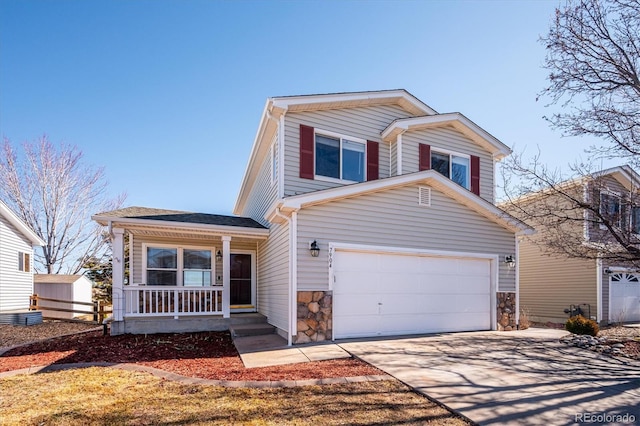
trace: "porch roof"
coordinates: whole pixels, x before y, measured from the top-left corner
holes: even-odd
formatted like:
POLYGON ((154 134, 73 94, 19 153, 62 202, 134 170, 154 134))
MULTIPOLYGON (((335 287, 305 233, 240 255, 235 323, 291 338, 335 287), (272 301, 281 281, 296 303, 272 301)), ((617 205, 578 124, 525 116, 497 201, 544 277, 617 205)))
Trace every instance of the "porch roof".
POLYGON ((96 214, 91 218, 103 226, 120 227, 136 233, 157 234, 173 234, 178 233, 204 236, 227 235, 263 239, 267 237, 269 232, 267 228, 251 218, 171 210, 135 206, 96 214))

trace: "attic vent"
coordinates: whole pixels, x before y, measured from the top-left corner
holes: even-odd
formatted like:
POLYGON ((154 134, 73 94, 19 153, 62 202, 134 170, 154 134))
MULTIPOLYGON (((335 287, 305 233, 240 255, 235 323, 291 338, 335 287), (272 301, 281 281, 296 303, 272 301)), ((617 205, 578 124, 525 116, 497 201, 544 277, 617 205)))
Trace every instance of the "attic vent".
POLYGON ((421 206, 430 206, 431 204, 431 188, 425 187, 419 187, 418 190, 418 204, 421 206))

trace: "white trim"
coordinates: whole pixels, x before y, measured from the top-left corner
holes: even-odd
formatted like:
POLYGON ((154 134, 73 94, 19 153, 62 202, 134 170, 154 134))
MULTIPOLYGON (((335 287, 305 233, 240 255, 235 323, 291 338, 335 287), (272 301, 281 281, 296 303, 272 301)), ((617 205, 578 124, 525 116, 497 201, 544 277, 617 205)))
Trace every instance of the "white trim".
POLYGON ((357 143, 363 145, 364 149, 363 174, 363 182, 367 181, 367 140, 342 134, 318 128, 314 128, 314 138, 313 142, 314 146, 313 148, 314 152, 314 180, 324 181, 343 184, 360 183, 357 181, 353 181, 342 178, 344 170, 343 169, 343 142, 345 141, 357 143), (317 141, 316 137, 318 135, 333 139, 338 139, 339 145, 339 170, 340 178, 335 178, 316 174, 317 145, 316 142, 317 141))
POLYGON ((289 299, 290 300, 289 313, 289 345, 292 345, 293 337, 297 335, 297 259, 297 227, 298 223, 297 218, 297 212, 293 212, 291 216, 290 227, 290 234, 291 240, 289 244, 291 251, 290 257, 291 259, 291 267, 290 271, 291 275, 291 291, 289 299))
POLYGON ((214 235, 221 236, 225 235, 244 236, 249 236, 264 239, 268 238, 269 233, 269 229, 263 228, 252 228, 236 226, 218 225, 169 221, 149 219, 125 218, 119 217, 94 215, 91 219, 103 225, 111 222, 113 226, 126 227, 130 229, 136 229, 136 225, 142 228, 147 227, 155 229, 161 228, 186 232, 191 231, 196 231, 200 232, 207 231, 214 235))
POLYGON ((448 126, 452 126, 457 130, 476 143, 486 149, 493 155, 495 159, 499 160, 511 154, 511 149, 496 138, 466 117, 460 112, 414 117, 394 120, 390 125, 381 132, 382 140, 389 141, 395 139, 396 135, 408 131, 418 130, 448 126))
POLYGON ((398 103, 399 99, 413 108, 416 115, 421 114, 437 114, 437 112, 404 89, 392 90, 355 92, 324 94, 277 97, 270 99, 274 108, 289 110, 294 110, 298 107, 304 107, 316 109, 326 109, 340 103, 345 103, 361 102, 364 107, 368 104, 372 105, 398 103))
POLYGON ((129 278, 127 284, 131 284, 132 281, 134 276, 134 266, 134 236, 133 234, 129 232, 128 234, 129 238, 129 254, 128 258, 129 264, 129 278))
POLYGON ((32 243, 32 246, 44 246, 46 245, 45 241, 40 238, 33 230, 10 209, 5 203, 0 200, 0 214, 32 243))
MULTIPOLYGON (((216 246, 208 246, 188 245, 180 244, 160 243, 144 242, 142 245, 141 255, 142 259, 142 273, 141 275, 142 283, 134 283, 139 284, 149 285, 147 281, 147 261, 147 248, 159 248, 176 249, 177 253, 176 282, 175 286, 184 287, 183 278, 184 268, 183 259, 183 249, 194 250, 206 250, 211 252, 211 271, 210 286, 216 286, 216 261, 215 257, 216 251, 216 246)), ((163 268, 159 268, 173 271, 175 269, 163 268)), ((205 288, 209 286, 201 286, 205 288)), ((197 287, 189 287, 192 288, 199 288, 197 287)))
MULTIPOLYGON (((520 241, 522 237, 518 235, 515 235, 515 262, 516 260, 515 269, 515 292, 516 296, 515 307, 516 310, 515 315, 515 319, 516 325, 519 330, 520 326, 520 278, 520 241)), ((498 317, 497 316, 497 308, 494 316, 498 317)))
POLYGON ((268 220, 273 219, 275 211, 289 212, 303 208, 347 198, 417 184, 422 184, 432 187, 503 227, 513 231, 532 235, 535 231, 531 227, 454 182, 433 170, 427 170, 409 174, 328 189, 290 197, 276 201, 265 215, 268 220))
POLYGON ((285 143, 285 118, 286 112, 281 115, 279 119, 278 140, 277 161, 278 165, 278 198, 284 198, 284 188, 285 170, 284 163, 285 155, 284 157, 285 143))
POLYGON ((222 265, 223 273, 223 280, 222 303, 223 318, 230 318, 230 244, 232 237, 230 236, 222 236, 223 260, 222 258, 223 266, 222 265))
POLYGON ((601 258, 597 258, 596 263, 596 283, 597 293, 596 297, 597 303, 597 314, 596 312, 597 317, 596 319, 599 324, 603 319, 603 277, 603 266, 601 258))
MULTIPOLYGON (((490 261, 490 316, 491 314, 490 322, 491 330, 497 330, 497 295, 499 287, 499 255, 483 253, 436 250, 415 248, 408 248, 385 246, 357 244, 336 242, 329 242, 329 252, 330 256, 329 267, 329 290, 333 292, 335 279, 335 273, 332 260, 335 255, 335 251, 342 251, 366 253, 389 254, 415 256, 469 259, 487 260, 490 261)), ((335 337, 332 334, 332 341, 335 337)))
POLYGON ((396 166, 397 170, 396 175, 399 176, 403 174, 403 170, 402 166, 403 158, 402 152, 403 148, 403 142, 402 133, 397 136, 396 150, 397 162, 396 166))

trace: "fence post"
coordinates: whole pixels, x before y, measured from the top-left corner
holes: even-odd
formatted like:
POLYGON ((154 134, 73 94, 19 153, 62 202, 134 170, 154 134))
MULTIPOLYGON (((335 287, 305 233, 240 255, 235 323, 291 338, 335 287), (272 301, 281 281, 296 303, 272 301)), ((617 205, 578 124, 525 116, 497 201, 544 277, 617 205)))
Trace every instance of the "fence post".
POLYGON ((93 304, 93 321, 97 322, 98 320, 98 313, 99 305, 98 301, 94 301, 93 304))
POLYGON ((38 295, 36 294, 34 294, 30 296, 30 300, 29 309, 30 311, 35 310, 37 310, 37 301, 38 295))

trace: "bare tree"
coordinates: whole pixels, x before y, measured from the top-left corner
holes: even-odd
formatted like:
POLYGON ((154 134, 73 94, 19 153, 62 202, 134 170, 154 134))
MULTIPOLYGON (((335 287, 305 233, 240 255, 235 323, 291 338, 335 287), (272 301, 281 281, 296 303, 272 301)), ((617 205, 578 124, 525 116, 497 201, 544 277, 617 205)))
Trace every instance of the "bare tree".
POLYGON ((546 255, 586 259, 601 259, 615 263, 630 264, 640 267, 640 182, 631 168, 625 167, 601 171, 588 164, 576 164, 570 167, 570 173, 564 175, 558 169, 551 169, 540 163, 539 154, 526 162, 522 155, 514 154, 506 161, 502 171, 505 200, 500 206, 514 216, 527 223, 539 232, 530 238, 546 255), (615 173, 619 175, 624 183, 614 179, 615 173))
POLYGON ((107 197, 104 169, 82 164, 83 154, 75 147, 63 144, 53 145, 45 135, 36 141, 23 143, 20 155, 8 139, 4 138, 3 155, 0 159, 0 196, 46 243, 41 252, 36 251, 34 260, 36 272, 77 274, 89 258, 101 258, 107 249, 107 243, 103 230, 90 219, 91 213, 119 208, 124 200, 124 194, 112 200, 107 197))
POLYGON ((603 139, 607 144, 594 150, 604 155, 626 157, 628 161, 638 164, 640 149, 640 0, 568 0, 563 7, 557 9, 555 18, 546 37, 540 39, 546 45, 547 51, 544 67, 549 70, 549 86, 540 94, 551 99, 550 105, 557 104, 563 108, 559 111, 548 118, 554 127, 569 135, 592 135, 603 139))

